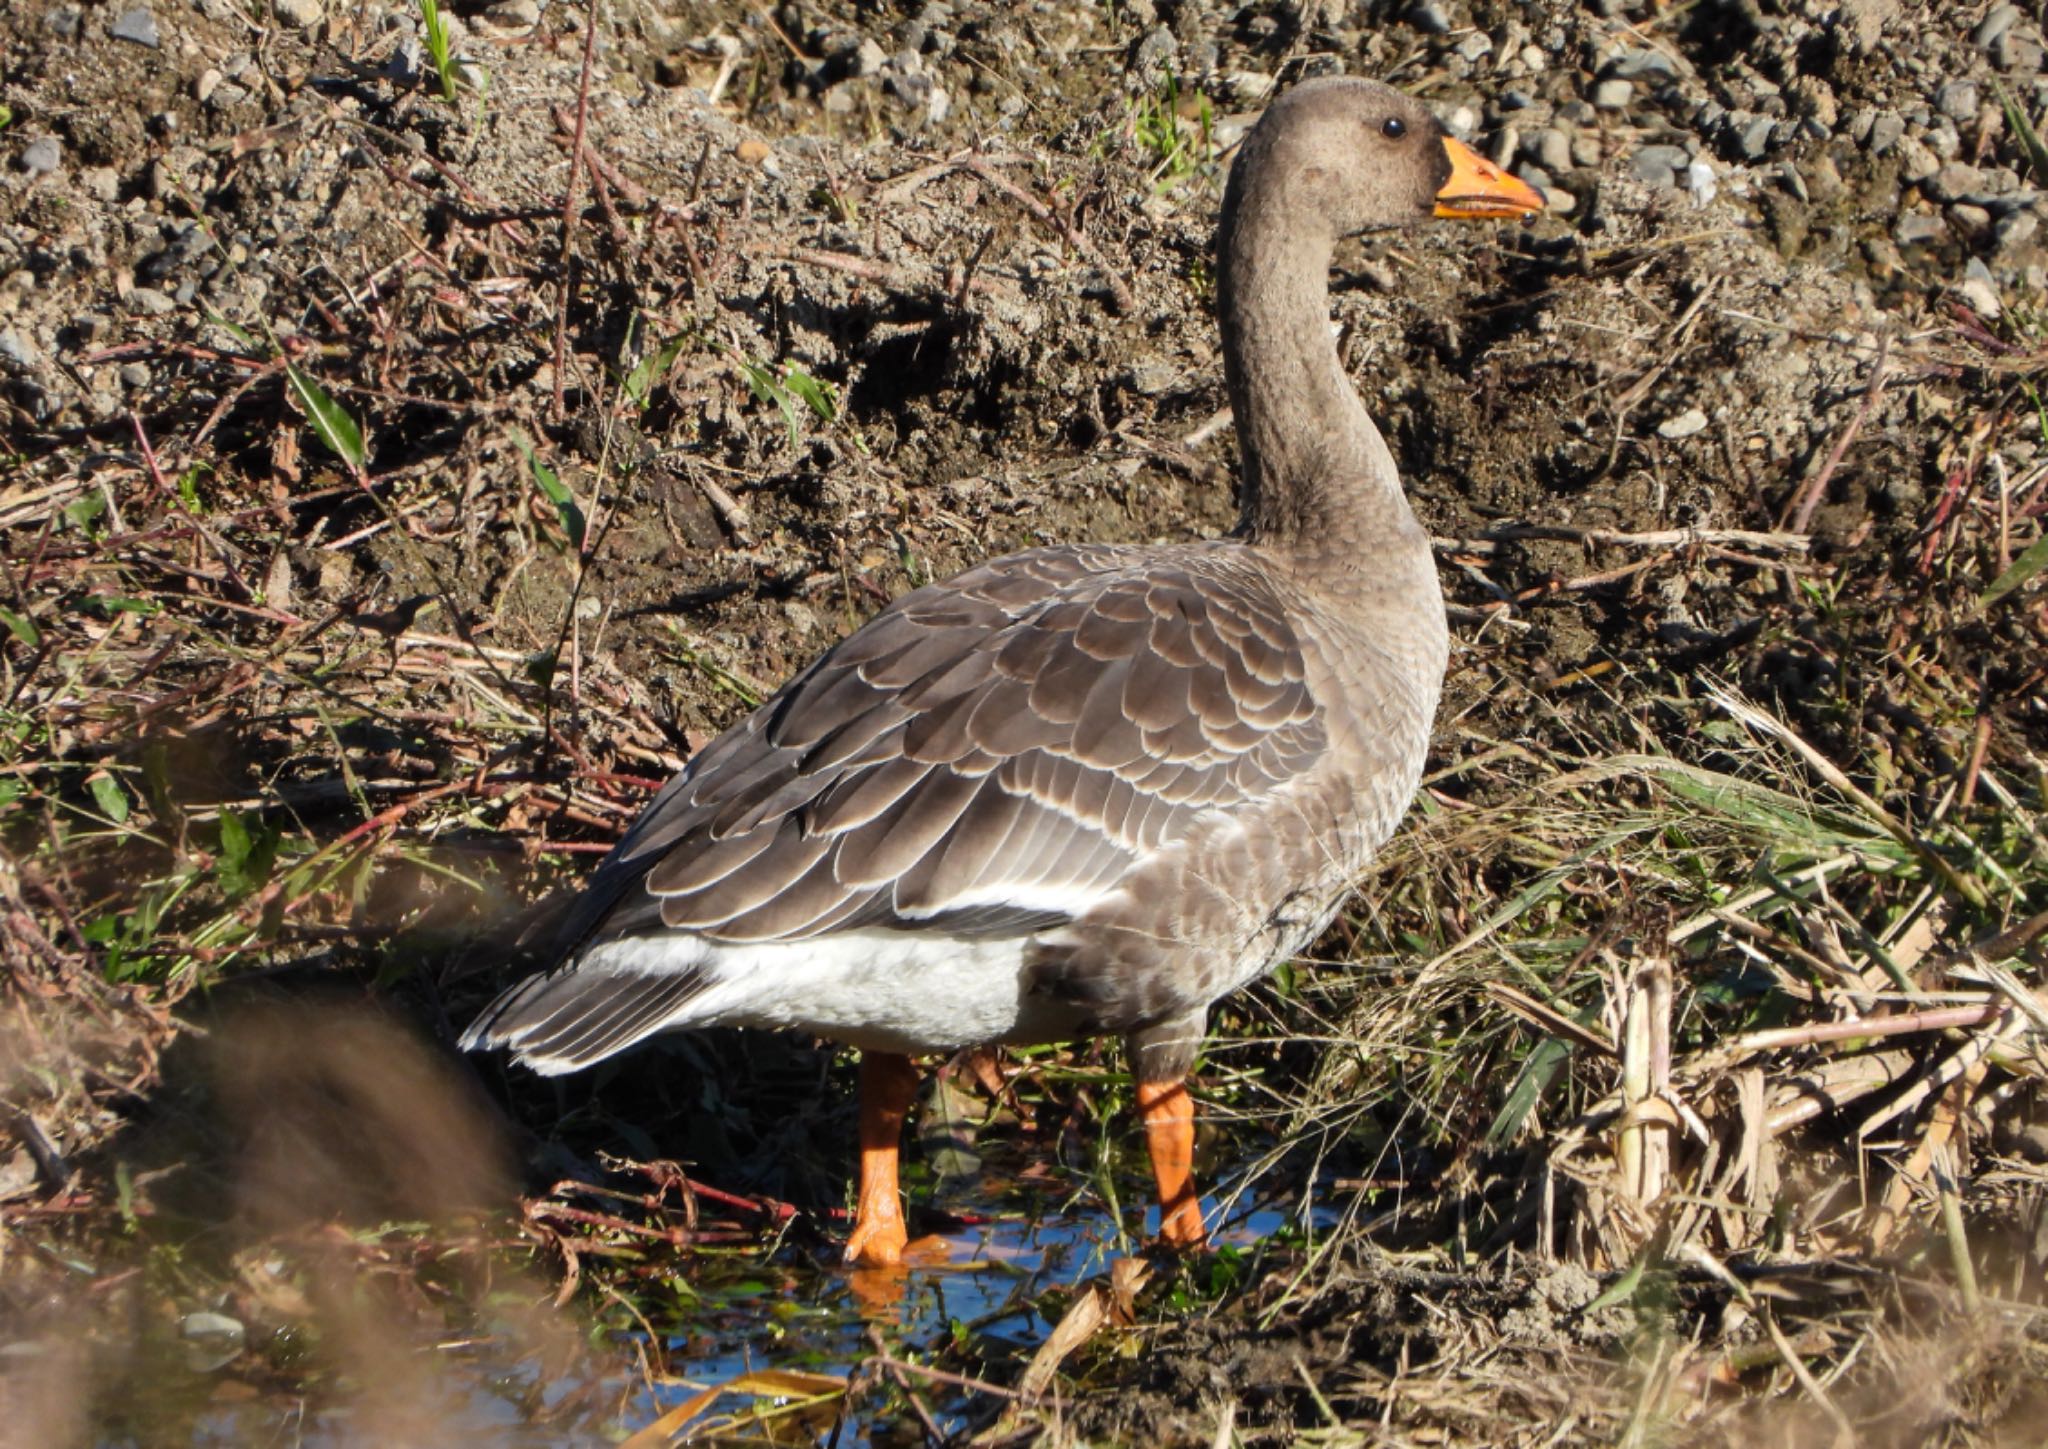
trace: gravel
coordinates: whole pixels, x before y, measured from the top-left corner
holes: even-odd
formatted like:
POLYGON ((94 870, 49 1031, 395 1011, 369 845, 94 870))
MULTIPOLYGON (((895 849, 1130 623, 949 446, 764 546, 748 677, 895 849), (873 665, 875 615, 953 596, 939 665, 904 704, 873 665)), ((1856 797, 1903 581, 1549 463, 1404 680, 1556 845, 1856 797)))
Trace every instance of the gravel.
POLYGON ((110 26, 109 33, 112 38, 152 49, 160 47, 160 36, 155 15, 149 8, 137 6, 123 11, 110 26))
POLYGON ((18 162, 21 170, 32 176, 40 176, 55 172, 61 164, 62 152, 60 143, 52 137, 40 137, 28 143, 19 153, 18 162))

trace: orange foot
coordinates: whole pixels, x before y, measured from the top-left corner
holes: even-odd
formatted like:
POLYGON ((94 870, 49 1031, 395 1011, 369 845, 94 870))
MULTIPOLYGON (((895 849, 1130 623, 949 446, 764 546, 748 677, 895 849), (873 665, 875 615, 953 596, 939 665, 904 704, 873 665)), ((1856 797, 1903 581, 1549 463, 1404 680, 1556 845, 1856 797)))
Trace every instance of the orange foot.
POLYGON ((856 1223, 847 1241, 843 1257, 844 1263, 869 1268, 893 1267, 901 1262, 908 1243, 908 1235, 900 1214, 891 1202, 889 1212, 864 1213, 856 1223))

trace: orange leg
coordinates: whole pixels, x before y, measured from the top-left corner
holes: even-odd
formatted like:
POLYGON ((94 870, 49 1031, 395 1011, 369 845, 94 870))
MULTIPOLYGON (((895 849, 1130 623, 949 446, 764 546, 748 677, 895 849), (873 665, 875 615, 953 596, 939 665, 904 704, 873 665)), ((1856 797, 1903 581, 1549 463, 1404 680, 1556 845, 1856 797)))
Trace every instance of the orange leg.
POLYGON ((1147 1134, 1147 1143, 1161 1204, 1161 1240, 1177 1250, 1196 1250, 1206 1246, 1207 1238, 1198 1197, 1193 1181, 1194 1105, 1183 1080, 1137 1083, 1137 1101, 1147 1134))
POLYGON ((899 1194, 898 1163, 903 1123, 917 1087, 917 1072, 907 1055, 863 1052, 860 1073, 860 1180, 855 1224, 844 1252, 845 1262, 872 1266, 898 1264, 908 1239, 899 1194))

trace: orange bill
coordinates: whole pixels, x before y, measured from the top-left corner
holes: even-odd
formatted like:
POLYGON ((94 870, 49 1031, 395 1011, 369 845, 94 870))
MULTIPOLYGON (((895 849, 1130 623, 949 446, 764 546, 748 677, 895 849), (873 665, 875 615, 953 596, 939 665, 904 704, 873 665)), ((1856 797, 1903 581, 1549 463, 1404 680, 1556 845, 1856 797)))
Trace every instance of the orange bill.
POLYGON ((1538 191, 1487 161, 1455 139, 1445 135, 1442 142, 1451 160, 1452 172, 1448 182, 1437 192, 1434 213, 1439 218, 1466 219, 1509 219, 1544 211, 1546 203, 1538 191))

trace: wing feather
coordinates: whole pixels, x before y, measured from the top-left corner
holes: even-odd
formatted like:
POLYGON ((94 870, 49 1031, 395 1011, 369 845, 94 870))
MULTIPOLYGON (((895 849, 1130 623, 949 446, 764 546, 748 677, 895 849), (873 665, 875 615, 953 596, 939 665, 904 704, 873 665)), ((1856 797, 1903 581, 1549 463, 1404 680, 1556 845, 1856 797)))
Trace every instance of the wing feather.
MULTIPOLYGON (((1234 545, 1191 545, 1181 549, 1054 548, 1006 557, 900 599, 698 755, 605 861, 569 922, 572 963, 592 944, 654 927, 653 899, 663 927, 724 940, 796 939, 874 926, 1020 935, 1071 919, 1115 885, 1144 855, 1184 837, 1206 811, 1257 801, 1309 768, 1327 748, 1321 709, 1306 687, 1304 655, 1271 583, 1234 545)), ((635 1026, 654 999, 616 994, 591 1039, 635 1026)), ((587 1043, 548 1028, 577 1051, 587 1043)))

